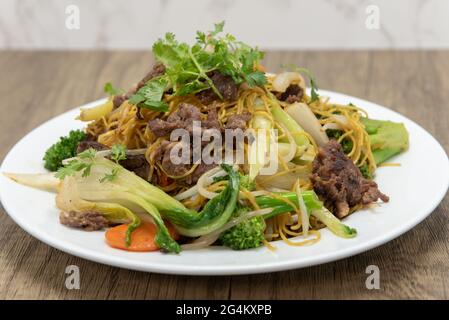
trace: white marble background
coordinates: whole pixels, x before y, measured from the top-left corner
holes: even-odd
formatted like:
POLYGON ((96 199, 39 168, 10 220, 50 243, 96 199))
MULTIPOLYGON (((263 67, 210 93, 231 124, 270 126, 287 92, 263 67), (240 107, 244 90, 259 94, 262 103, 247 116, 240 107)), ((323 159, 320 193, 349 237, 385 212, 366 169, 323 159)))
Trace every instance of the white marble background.
POLYGON ((49 49, 110 48, 149 48, 153 41, 168 31, 175 32, 180 40, 191 41, 196 30, 209 30, 214 22, 226 20, 226 30, 236 35, 241 39, 265 49, 337 49, 372 48, 449 48, 449 1, 444 0, 252 0, 35 0, 0 0, 0 48, 49 49), (70 30, 66 28, 66 7, 72 3, 80 8, 80 30, 70 30), (371 30, 366 27, 367 14, 365 9, 370 5, 378 6, 380 14, 380 26, 378 30, 371 30))

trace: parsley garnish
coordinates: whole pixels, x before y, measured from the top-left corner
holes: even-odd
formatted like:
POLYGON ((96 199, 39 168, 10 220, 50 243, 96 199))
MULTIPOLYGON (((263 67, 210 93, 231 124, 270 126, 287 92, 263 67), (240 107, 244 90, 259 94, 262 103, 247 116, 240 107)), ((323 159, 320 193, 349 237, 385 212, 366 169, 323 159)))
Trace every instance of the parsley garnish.
POLYGON ((263 57, 263 53, 237 40, 231 34, 219 35, 223 32, 224 22, 216 23, 214 30, 208 33, 198 31, 196 37, 196 43, 191 46, 176 40, 173 33, 167 33, 164 38, 157 40, 154 44, 152 50, 156 60, 160 61, 166 68, 165 74, 156 78, 151 79, 130 98, 129 102, 140 107, 161 111, 168 111, 168 106, 162 99, 164 92, 171 88, 174 95, 180 96, 197 93, 210 88, 222 100, 221 94, 208 75, 211 71, 217 71, 232 78, 237 85, 246 82, 251 86, 260 86, 265 84, 267 80, 264 73, 256 69, 263 57))
POLYGON ((112 170, 110 174, 105 174, 105 176, 99 180, 101 184, 102 183, 105 183, 103 182, 109 181, 109 182, 115 179, 120 168, 118 167, 117 167, 113 169, 112 170))
POLYGON ((56 172, 55 177, 63 180, 67 176, 72 176, 78 172, 82 172, 82 177, 86 177, 90 175, 92 165, 92 161, 96 154, 96 150, 91 148, 90 148, 80 153, 77 157, 80 159, 74 159, 70 161, 56 172), (79 160, 83 159, 84 161, 79 160))
MULTIPOLYGON (((120 144, 116 144, 112 146, 111 151, 111 160, 115 161, 118 164, 120 160, 125 160, 126 158, 126 148, 124 145, 120 144)), ((112 169, 110 174, 105 173, 104 177, 99 180, 101 184, 102 183, 108 181, 113 181, 116 177, 121 167, 117 167, 112 169)))
POLYGON ((126 158, 126 148, 124 145, 120 144, 116 144, 112 146, 111 151, 111 159, 117 163, 122 160, 125 160, 126 158))
POLYGON ((120 94, 124 92, 122 91, 124 90, 113 87, 112 83, 110 82, 109 82, 105 84, 104 88, 104 92, 111 96, 119 95, 120 94))

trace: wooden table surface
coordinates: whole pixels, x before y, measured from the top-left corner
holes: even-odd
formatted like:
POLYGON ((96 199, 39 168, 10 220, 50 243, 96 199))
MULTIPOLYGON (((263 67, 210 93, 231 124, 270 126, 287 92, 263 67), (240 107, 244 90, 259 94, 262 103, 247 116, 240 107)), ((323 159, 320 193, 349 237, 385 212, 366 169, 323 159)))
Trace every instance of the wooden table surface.
MULTIPOLYGON (((347 259, 319 266, 284 272, 256 275, 213 277, 172 276, 139 272, 106 266, 78 258, 52 248, 33 238, 16 225, 0 206, 0 299, 9 299, 230 299, 351 299, 428 298, 447 299, 449 295, 449 197, 447 196, 432 215, 412 230, 383 246, 347 259), (68 290, 65 286, 65 268, 69 265, 76 265, 80 267, 81 281, 79 290, 68 290), (365 286, 367 265, 377 265, 380 270, 380 290, 368 290, 365 286)), ((0 159, 4 158, 9 149, 25 134, 46 120, 74 107, 101 97, 104 83, 111 81, 119 87, 128 87, 142 76, 152 63, 150 52, 26 52, 2 51, 0 55, 0 105, 2 113, 0 120, 0 159)), ((449 51, 400 51, 310 52, 271 52, 266 55, 265 64, 269 70, 277 71, 282 63, 294 63, 311 69, 316 76, 320 87, 352 95, 390 107, 419 123, 439 140, 445 149, 449 152, 449 51)))

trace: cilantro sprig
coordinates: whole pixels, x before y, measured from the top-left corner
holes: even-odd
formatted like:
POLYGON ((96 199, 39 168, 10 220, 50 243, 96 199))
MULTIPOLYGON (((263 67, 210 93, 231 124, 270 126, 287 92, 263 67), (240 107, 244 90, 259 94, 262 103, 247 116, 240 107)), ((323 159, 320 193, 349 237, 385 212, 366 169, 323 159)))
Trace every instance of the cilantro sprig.
POLYGON ((109 82, 104 85, 104 92, 111 96, 115 96, 123 93, 124 91, 123 89, 117 88, 114 87, 111 82, 109 82))
MULTIPOLYGON (((111 157, 110 155, 111 160, 112 160, 118 164, 119 164, 119 161, 127 159, 126 158, 126 148, 124 145, 120 144, 116 144, 112 146, 111 151, 111 157)), ((100 183, 103 183, 107 181, 112 181, 116 178, 119 171, 121 167, 116 167, 111 170, 111 173, 106 173, 103 178, 99 179, 100 183)))
POLYGON ((90 148, 77 155, 76 159, 71 160, 66 164, 63 167, 59 168, 55 175, 55 177, 62 180, 66 177, 75 175, 78 172, 82 172, 82 177, 86 177, 90 175, 92 164, 96 154, 96 149, 90 148))
POLYGON ((126 148, 124 145, 120 144, 116 144, 112 146, 111 151, 111 159, 117 163, 122 160, 125 160, 126 158, 126 148))
POLYGON ((180 96, 197 93, 204 90, 211 89, 221 100, 223 97, 208 75, 213 71, 217 71, 226 76, 230 76, 237 85, 246 82, 251 86, 263 86, 267 81, 264 73, 256 69, 263 57, 263 53, 257 49, 237 40, 230 34, 223 34, 224 21, 216 24, 214 30, 207 33, 198 31, 196 37, 196 43, 191 46, 185 43, 177 41, 173 33, 167 33, 164 38, 157 40, 154 44, 152 50, 156 60, 164 64, 166 70, 164 75, 151 79, 130 98, 129 102, 140 107, 164 112, 168 110, 168 105, 162 101, 163 93, 172 88, 173 95, 180 96))

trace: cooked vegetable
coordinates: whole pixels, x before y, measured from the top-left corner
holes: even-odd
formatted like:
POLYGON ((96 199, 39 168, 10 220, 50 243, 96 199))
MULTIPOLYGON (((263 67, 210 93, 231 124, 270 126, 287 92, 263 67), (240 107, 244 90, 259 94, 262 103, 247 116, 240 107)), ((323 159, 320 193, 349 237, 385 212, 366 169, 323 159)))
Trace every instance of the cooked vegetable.
POLYGON ((297 65, 291 64, 286 64, 288 65, 283 65, 284 69, 287 69, 292 70, 297 73, 301 73, 306 75, 309 78, 311 90, 311 98, 310 102, 312 103, 319 100, 319 95, 317 91, 318 89, 315 78, 312 74, 310 70, 306 68, 298 67, 297 65))
POLYGON ((319 122, 315 115, 306 104, 302 103, 294 103, 288 106, 287 106, 285 110, 305 131, 311 135, 311 136, 319 146, 323 146, 329 141, 328 137, 319 122))
POLYGON ((256 181, 262 188, 267 189, 276 189, 291 190, 291 189, 295 182, 299 179, 305 180, 308 179, 312 171, 311 169, 311 165, 296 165, 292 163, 287 163, 289 170, 285 170, 279 166, 277 174, 271 175, 259 175, 256 180, 256 181))
POLYGON ((240 188, 243 188, 248 191, 252 191, 255 190, 256 186, 256 185, 255 181, 250 179, 249 175, 244 175, 240 174, 240 188))
POLYGON ((365 118, 361 118, 362 123, 365 125, 365 129, 369 135, 370 139, 371 147, 376 164, 380 164, 394 156, 408 149, 409 145, 409 136, 404 124, 388 121, 376 120, 365 118))
POLYGON ((307 138, 303 133, 304 131, 302 127, 287 113, 283 110, 279 104, 272 98, 271 112, 275 120, 282 124, 289 131, 293 137, 297 145, 300 147, 309 145, 309 142, 307 138))
MULTIPOLYGON (((235 250, 241 250, 259 247, 264 239, 264 231, 266 227, 265 221, 262 216, 258 216, 244 221, 222 233, 219 238, 219 240, 222 244, 235 250)), ((249 211, 248 208, 240 207, 234 212, 233 216, 237 217, 249 211)))
POLYGON ((112 100, 111 100, 106 101, 106 102, 90 108, 81 108, 80 115, 76 118, 79 120, 87 122, 90 121, 98 120, 100 119, 109 113, 113 110, 113 104, 112 100))
POLYGON ((60 180, 55 177, 53 173, 33 174, 28 174, 6 173, 5 171, 4 175, 9 178, 18 183, 24 185, 43 190, 49 191, 56 192, 60 184, 60 180))
MULTIPOLYGON (((262 168, 268 163, 268 157, 270 150, 270 131, 273 127, 272 122, 262 112, 259 114, 255 114, 251 122, 251 126, 254 131, 253 142, 249 146, 249 178, 252 182, 259 173, 262 168)), ((255 110, 263 111, 265 108, 261 100, 256 100, 255 110)))
POLYGON ((107 82, 104 86, 104 92, 111 96, 119 95, 119 94, 123 93, 123 90, 118 88, 115 88, 112 84, 111 82, 107 82))
POLYGON ((162 99, 164 91, 171 88, 174 94, 180 96, 197 93, 211 88, 218 98, 223 99, 222 95, 208 75, 213 71, 217 71, 224 75, 231 77, 236 84, 246 83, 251 86, 258 86, 266 83, 265 74, 256 69, 264 55, 257 48, 253 48, 235 39, 232 35, 218 36, 223 31, 224 21, 215 25, 215 30, 209 33, 198 32, 196 38, 197 42, 192 46, 177 41, 173 33, 167 33, 164 38, 155 42, 153 46, 153 53, 156 59, 167 67, 164 75, 150 80, 130 98, 130 103, 146 108, 154 109, 160 111, 167 111, 167 104, 162 99))
MULTIPOLYGON (((161 248, 156 243, 157 228, 155 224, 147 222, 143 222, 132 232, 129 245, 127 245, 127 232, 129 229, 129 225, 125 224, 119 225, 108 229, 105 234, 106 241, 109 246, 120 249, 130 251, 142 252, 159 250, 161 248)), ((169 225, 167 227, 173 239, 177 240, 179 236, 173 228, 169 225)))
POLYGON ((86 139, 86 135, 83 131, 79 130, 72 130, 67 136, 61 137, 59 141, 51 146, 46 152, 43 159, 45 168, 51 171, 55 171, 62 167, 62 160, 76 156, 76 149, 79 142, 86 139))
POLYGON ((217 229, 227 222, 235 208, 239 187, 239 176, 229 165, 221 165, 229 176, 229 182, 226 188, 217 196, 210 200, 200 213, 187 209, 179 202, 158 188, 150 184, 133 173, 123 168, 116 163, 101 157, 91 157, 81 153, 78 157, 57 173, 60 178, 65 178, 69 176, 74 176, 81 199, 96 202, 110 202, 133 208, 137 207, 143 210, 152 217, 158 228, 156 242, 160 247, 169 251, 179 252, 179 246, 170 236, 164 224, 160 213, 172 223, 180 234, 192 237, 199 236, 217 229), (101 181, 104 176, 118 168, 115 179, 101 181))
POLYGON ((305 82, 302 76, 297 72, 283 72, 276 75, 273 80, 272 83, 273 90, 274 90, 278 92, 285 92, 290 85, 292 84, 296 84, 302 88, 305 92, 306 87, 305 82))
MULTIPOLYGON (((328 210, 318 198, 314 191, 304 191, 301 193, 305 205, 309 213, 327 226, 331 232, 340 237, 347 238, 351 238, 356 236, 357 232, 356 230, 345 225, 328 210)), ((264 217, 267 218, 286 212, 290 212, 294 210, 291 205, 281 199, 268 196, 258 196, 256 199, 258 205, 262 208, 273 208, 273 211, 264 217)), ((278 193, 279 196, 293 202, 294 204, 298 205, 298 199, 295 192, 288 192, 284 193, 278 193)))
MULTIPOLYGON (((342 136, 344 132, 342 130, 338 129, 329 129, 325 131, 327 132, 326 133, 329 138, 334 139, 338 141, 341 136, 342 136)), ((353 149, 353 142, 349 139, 344 137, 342 141, 340 141, 340 146, 341 144, 344 153, 347 154, 353 149)))
POLYGON ((140 222, 139 217, 127 208, 119 204, 110 202, 90 201, 81 198, 79 186, 73 176, 67 176, 62 182, 60 190, 56 197, 56 204, 59 209, 64 212, 79 213, 94 212, 99 213, 110 222, 115 224, 120 223, 129 223, 126 233, 125 243, 130 246, 130 236, 134 229, 139 226, 140 222))

